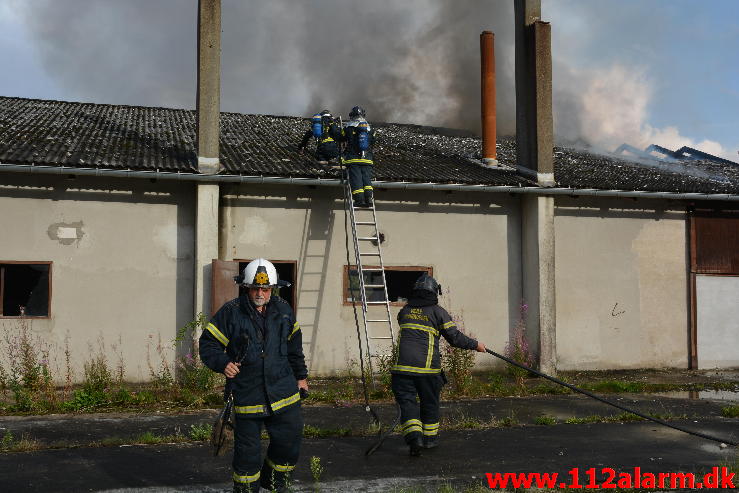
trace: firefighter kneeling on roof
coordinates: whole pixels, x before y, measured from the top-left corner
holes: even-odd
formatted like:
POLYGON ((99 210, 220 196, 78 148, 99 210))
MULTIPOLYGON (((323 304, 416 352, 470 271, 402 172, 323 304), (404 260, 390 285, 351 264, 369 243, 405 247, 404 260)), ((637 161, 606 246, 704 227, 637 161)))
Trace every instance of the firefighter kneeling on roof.
POLYGON ((415 283, 412 294, 407 305, 402 308, 398 315, 400 334, 397 363, 391 368, 392 378, 392 390, 401 411, 401 425, 405 440, 409 447, 411 456, 419 456, 422 448, 430 449, 436 447, 440 421, 439 402, 441 388, 447 381, 441 369, 441 359, 439 349, 440 336, 444 337, 452 346, 482 352, 487 351, 484 344, 468 337, 459 331, 446 310, 438 305, 438 296, 441 292, 441 287, 432 276, 424 274, 415 283), (416 399, 417 395, 420 401, 420 409, 416 399))
POLYGON ((227 302, 219 309, 201 335, 199 349, 201 360, 213 371, 224 373, 233 383, 235 423, 233 466, 234 493, 258 492, 261 486, 271 491, 288 491, 288 478, 298 459, 303 427, 300 405, 300 391, 308 389, 300 328, 288 303, 271 292, 278 286, 277 273, 273 264, 263 258, 249 263, 244 270, 242 282, 248 287, 248 295, 227 302), (271 440, 265 459, 261 460, 260 436, 263 424, 271 440))

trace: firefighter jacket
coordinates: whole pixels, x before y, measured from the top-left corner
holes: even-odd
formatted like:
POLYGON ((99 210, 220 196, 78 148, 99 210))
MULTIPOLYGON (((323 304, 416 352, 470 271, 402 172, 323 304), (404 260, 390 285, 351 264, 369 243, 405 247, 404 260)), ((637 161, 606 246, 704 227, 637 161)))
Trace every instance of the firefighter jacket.
POLYGON ((296 381, 307 378, 307 370, 304 360, 301 331, 289 304, 277 296, 272 296, 266 307, 266 315, 259 314, 247 296, 242 296, 224 304, 213 317, 200 337, 199 350, 201 359, 211 370, 222 373, 228 363, 241 361, 240 371, 232 380, 231 384, 234 400, 234 412, 246 417, 262 417, 274 413, 279 413, 299 402, 300 397, 296 381))
MULTIPOLYGON (((323 135, 319 138, 315 138, 318 151, 319 150, 335 151, 338 156, 338 147, 343 138, 342 131, 338 124, 334 122, 332 122, 323 126, 323 135)), ((302 149, 306 147, 309 141, 313 137, 313 133, 310 127, 304 134, 298 149, 302 149)))
POLYGON ((401 309, 398 315, 398 321, 400 329, 400 335, 398 347, 398 355, 396 363, 391 369, 391 373, 413 375, 439 374, 441 370, 441 358, 439 350, 440 335, 444 337, 452 346, 464 349, 476 349, 478 342, 468 337, 457 329, 448 312, 437 304, 428 306, 415 306, 407 305, 401 309))
POLYGON ((374 129, 370 127, 368 131, 368 136, 369 148, 363 151, 359 149, 358 138, 359 132, 356 127, 361 123, 367 123, 363 118, 357 120, 353 120, 347 123, 344 129, 344 134, 343 139, 346 143, 343 159, 344 164, 350 165, 353 164, 367 164, 374 165, 372 148, 375 140, 375 134, 374 129))

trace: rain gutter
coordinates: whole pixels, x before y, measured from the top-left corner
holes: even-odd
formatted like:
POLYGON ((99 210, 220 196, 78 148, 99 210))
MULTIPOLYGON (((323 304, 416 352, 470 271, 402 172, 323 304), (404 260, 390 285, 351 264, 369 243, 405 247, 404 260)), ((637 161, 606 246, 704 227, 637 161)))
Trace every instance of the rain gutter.
MULTIPOLYGON (((0 163, 0 171, 35 174, 65 175, 170 180, 185 182, 259 184, 318 186, 341 186, 341 181, 333 178, 306 178, 230 175, 207 175, 194 173, 86 168, 55 166, 17 165, 0 163)), ((548 187, 498 186, 380 181, 373 181, 373 187, 388 189, 502 193, 510 193, 544 195, 583 196, 593 196, 623 198, 644 198, 682 200, 739 201, 739 194, 717 194, 591 189, 548 187)))

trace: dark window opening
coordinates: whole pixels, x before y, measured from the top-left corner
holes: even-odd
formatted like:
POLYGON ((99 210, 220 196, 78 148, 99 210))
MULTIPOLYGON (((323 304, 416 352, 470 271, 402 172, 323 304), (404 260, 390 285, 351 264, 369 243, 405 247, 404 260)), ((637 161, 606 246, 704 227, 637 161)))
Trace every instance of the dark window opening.
MULTIPOLYGON (((270 260, 275 267, 279 279, 290 282, 292 286, 286 287, 282 287, 277 290, 277 294, 288 302, 293 310, 296 310, 295 289, 295 282, 297 270, 297 263, 293 261, 276 261, 270 260)), ((239 262, 239 275, 243 274, 244 269, 250 260, 240 261, 239 262)), ((239 286, 239 297, 247 294, 247 288, 243 286, 239 286)), ((273 294, 276 292, 273 289, 273 294)))
POLYGON ((0 317, 18 317, 22 315, 33 317, 48 317, 50 310, 50 263, 17 263, 0 263, 0 317))
MULTIPOLYGON (((402 305, 406 303, 412 292, 412 288, 415 282, 422 274, 427 273, 433 276, 433 270, 429 267, 413 266, 415 267, 384 267, 388 297, 392 305, 402 305)), ((349 267, 344 266, 344 304, 351 304, 353 294, 357 302, 361 302, 360 287, 358 272, 354 266, 349 267)), ((364 279, 365 285, 377 285, 382 284, 382 274, 378 271, 364 272, 364 279)), ((384 301, 384 290, 380 288, 366 288, 367 301, 384 301)))

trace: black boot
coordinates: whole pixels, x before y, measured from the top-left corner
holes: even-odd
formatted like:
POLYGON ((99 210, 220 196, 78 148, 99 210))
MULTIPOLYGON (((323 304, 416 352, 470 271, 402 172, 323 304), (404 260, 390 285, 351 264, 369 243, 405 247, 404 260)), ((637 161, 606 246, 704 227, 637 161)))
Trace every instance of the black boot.
POLYGON ((424 436, 423 441, 423 448, 426 449, 431 449, 437 447, 438 445, 437 437, 435 436, 424 436))
POLYGON ((363 199, 356 198, 353 200, 353 204, 355 208, 362 208, 366 207, 366 205, 363 199))
POLYGON ((409 442, 409 450, 410 456, 415 457, 419 457, 421 454, 421 450, 423 447, 423 443, 420 436, 413 439, 409 442))
POLYGON ((365 191, 364 194, 365 204, 366 202, 368 208, 373 206, 373 192, 371 191, 365 191))

